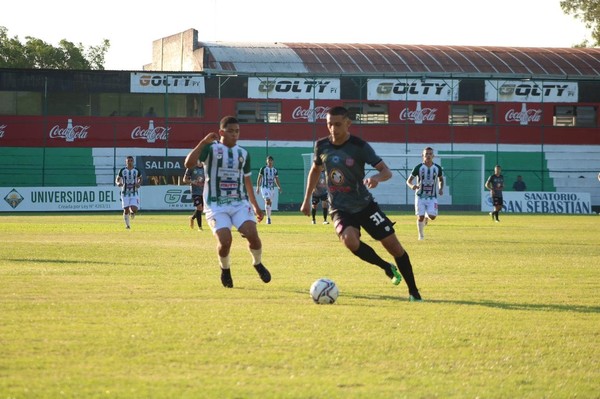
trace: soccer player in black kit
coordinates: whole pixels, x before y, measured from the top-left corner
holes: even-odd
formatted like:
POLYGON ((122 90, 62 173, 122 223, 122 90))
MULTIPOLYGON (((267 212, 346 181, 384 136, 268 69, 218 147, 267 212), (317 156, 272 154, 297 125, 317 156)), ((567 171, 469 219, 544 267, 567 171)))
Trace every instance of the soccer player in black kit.
POLYGON ((408 287, 409 301, 422 301, 421 296, 417 287, 408 253, 404 250, 397 237, 391 221, 379 207, 369 190, 392 177, 392 172, 367 142, 350 134, 349 129, 351 122, 348 112, 344 107, 332 107, 327 114, 327 127, 330 135, 315 142, 314 161, 309 173, 305 195, 300 211, 307 216, 311 216, 311 197, 322 170, 326 173, 330 211, 336 232, 341 242, 355 255, 364 261, 380 267, 391 280, 394 285, 398 285, 403 277, 408 287), (395 263, 390 263, 381 258, 373 248, 360 239, 361 228, 382 244, 389 254, 394 257, 395 263), (378 173, 365 178, 365 164, 373 166, 378 173))
POLYGON ((492 218, 495 222, 499 222, 499 213, 502 209, 503 205, 503 200, 504 178, 501 172, 501 165, 496 165, 494 169, 494 173, 486 180, 485 186, 490 192, 491 197, 494 208, 494 212, 491 212, 492 218))

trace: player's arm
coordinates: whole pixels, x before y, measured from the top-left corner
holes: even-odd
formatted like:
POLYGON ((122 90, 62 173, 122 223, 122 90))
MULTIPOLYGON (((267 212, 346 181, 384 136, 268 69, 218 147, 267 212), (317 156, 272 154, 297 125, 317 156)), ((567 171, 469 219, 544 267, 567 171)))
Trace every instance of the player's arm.
POLYGON ((262 182, 263 178, 262 173, 263 175, 263 169, 262 167, 259 171, 259 172, 256 185, 256 192, 257 194, 260 193, 260 189, 262 182))
POLYGON ((303 202, 301 206, 300 211, 307 216, 311 216, 312 200, 312 193, 316 186, 320 177, 321 172, 323 169, 323 165, 317 165, 313 163, 308 175, 307 180, 307 184, 303 202))
POLYGON ((190 169, 196 165, 203 148, 208 145, 215 141, 218 141, 220 137, 218 133, 210 132, 198 143, 196 147, 189 152, 185 159, 184 163, 186 168, 190 168, 190 169))
POLYGON ((374 166, 378 173, 372 176, 365 178, 363 182, 367 188, 375 188, 381 182, 389 180, 392 176, 392 172, 383 160, 382 160, 374 166))
POLYGON ((493 191, 493 187, 491 185, 491 178, 489 178, 486 182, 484 187, 489 190, 492 191, 493 191))
POLYGON ((439 195, 443 195, 444 181, 443 175, 440 174, 438 177, 438 183, 439 195))
POLYGON ((190 171, 190 169, 186 169, 186 170, 183 177, 183 183, 186 184, 193 184, 191 180, 190 171))
POLYGON ((262 221, 264 216, 263 212, 257 202, 256 197, 253 190, 251 176, 250 174, 244 176, 244 183, 248 197, 248 199, 256 215, 258 222, 262 221))
POLYGON ((122 187, 123 185, 123 180, 121 176, 119 175, 121 174, 117 175, 115 179, 115 183, 118 187, 122 187))
POLYGON ((413 184, 413 179, 414 181, 415 176, 411 174, 408 178, 406 182, 407 186, 412 190, 416 190, 419 189, 419 185, 417 184, 413 184))
POLYGON ((276 186, 277 186, 280 193, 282 192, 282 190, 279 178, 280 177, 276 176, 275 177, 274 181, 275 179, 276 186))

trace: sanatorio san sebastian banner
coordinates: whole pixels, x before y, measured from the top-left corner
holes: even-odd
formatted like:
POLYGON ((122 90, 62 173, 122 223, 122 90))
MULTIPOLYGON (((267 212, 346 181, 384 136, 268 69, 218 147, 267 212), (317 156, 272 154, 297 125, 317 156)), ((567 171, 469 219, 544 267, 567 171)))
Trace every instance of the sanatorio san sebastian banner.
MULTIPOLYGON (((588 193, 564 192, 503 192, 503 211, 510 213, 530 213, 553 214, 588 214, 592 213, 591 202, 591 195, 588 193)), ((481 210, 488 213, 493 207, 489 192, 485 191, 482 194, 481 210)))

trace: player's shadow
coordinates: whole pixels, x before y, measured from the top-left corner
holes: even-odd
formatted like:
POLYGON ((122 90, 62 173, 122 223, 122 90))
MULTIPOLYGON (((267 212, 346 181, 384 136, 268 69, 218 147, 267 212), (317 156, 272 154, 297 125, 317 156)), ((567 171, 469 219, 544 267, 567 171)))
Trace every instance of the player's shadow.
MULTIPOLYGON (((592 306, 565 304, 551 304, 511 303, 488 300, 473 301, 463 300, 452 300, 430 299, 428 298, 423 301, 423 304, 446 304, 466 306, 480 306, 498 309, 526 311, 556 311, 560 312, 591 313, 600 313, 600 306, 592 306)), ((344 295, 352 298, 372 300, 383 300, 388 301, 393 300, 407 302, 406 296, 372 295, 353 294, 345 292, 344 295)))
POLYGON ((83 263, 88 264, 116 264, 113 262, 98 261, 82 260, 77 260, 55 259, 41 259, 19 258, 6 258, 2 260, 11 262, 30 263, 47 263, 70 264, 79 264, 83 263))

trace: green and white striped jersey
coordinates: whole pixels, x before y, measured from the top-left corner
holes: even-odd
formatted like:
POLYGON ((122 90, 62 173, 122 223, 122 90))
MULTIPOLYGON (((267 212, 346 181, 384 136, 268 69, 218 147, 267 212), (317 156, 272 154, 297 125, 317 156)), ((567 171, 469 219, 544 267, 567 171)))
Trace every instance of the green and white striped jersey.
POLYGON ((244 183, 244 176, 251 176, 250 155, 248 151, 238 145, 230 148, 216 141, 211 144, 204 147, 201 152, 199 159, 205 164, 205 184, 203 193, 205 206, 214 206, 232 204, 248 199, 244 183))

